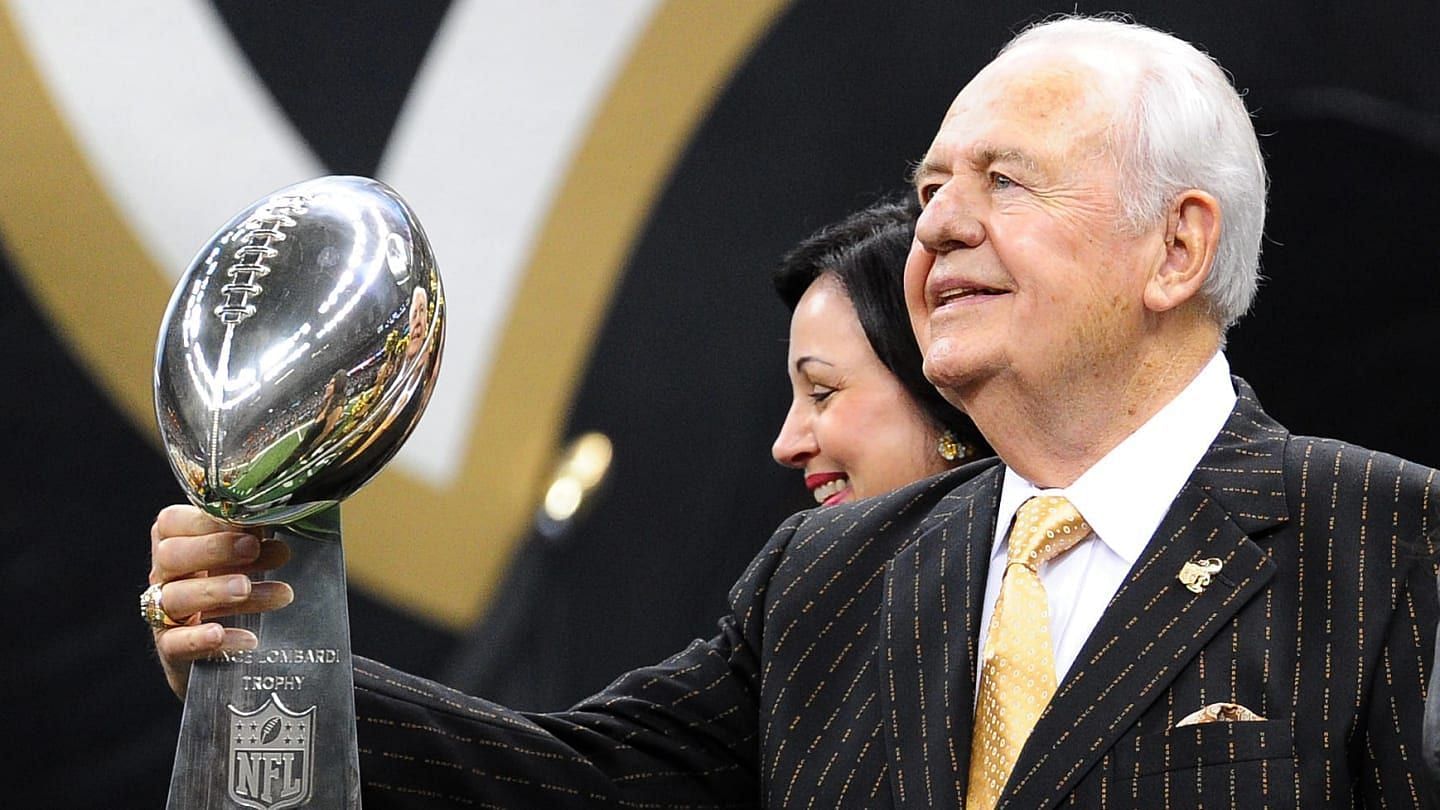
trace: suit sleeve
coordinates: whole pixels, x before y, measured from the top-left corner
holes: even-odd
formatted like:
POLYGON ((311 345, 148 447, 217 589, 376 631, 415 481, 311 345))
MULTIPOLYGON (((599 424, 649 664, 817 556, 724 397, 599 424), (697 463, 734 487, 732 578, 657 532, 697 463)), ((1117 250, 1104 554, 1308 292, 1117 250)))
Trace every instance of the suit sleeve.
MULTIPOLYGON (((1440 630, 1437 630, 1434 656, 1431 660, 1431 672, 1425 710, 1424 755, 1428 771, 1428 792, 1431 808, 1440 808, 1440 630)), ((1440 590, 1440 581, 1437 581, 1437 590, 1440 590)))
POLYGON ((1389 625, 1374 671, 1365 728, 1359 736, 1364 764, 1359 789, 1365 807, 1435 807, 1436 801, 1427 768, 1423 728, 1426 711, 1425 697, 1431 673, 1438 614, 1434 550, 1407 549, 1399 553, 1409 559, 1389 625))
POLYGON ((783 550, 804 516, 797 516, 780 527, 731 592, 731 612, 721 619, 716 637, 696 643, 659 665, 626 673, 600 693, 559 714, 521 713, 359 657, 355 667, 357 721, 365 808, 590 808, 594 807, 719 808, 754 806, 758 796, 758 697, 765 591, 783 550))

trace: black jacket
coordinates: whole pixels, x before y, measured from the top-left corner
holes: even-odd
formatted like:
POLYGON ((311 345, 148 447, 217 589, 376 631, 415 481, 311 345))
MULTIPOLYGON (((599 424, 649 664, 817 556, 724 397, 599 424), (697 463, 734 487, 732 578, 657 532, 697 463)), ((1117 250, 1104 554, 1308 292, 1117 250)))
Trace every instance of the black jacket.
MULTIPOLYGON (((1002 807, 1415 807, 1425 800, 1422 728, 1437 616, 1431 513, 1440 501, 1438 471, 1343 443, 1291 435, 1263 412, 1247 385, 1237 379, 1238 405, 1107 609, 1024 748, 1001 802, 1002 807), (1243 704, 1264 720, 1176 726, 1178 719, 1217 701, 1243 704), (1195 594, 1176 579, 1187 560, 1218 557, 1224 565, 1208 587, 1195 594)), ((798 514, 782 525, 734 588, 718 634, 656 667, 630 673, 566 713, 526 716, 362 660, 355 675, 366 810, 389 807, 961 807, 966 789, 981 608, 1003 467, 989 459, 865 502, 798 514)))

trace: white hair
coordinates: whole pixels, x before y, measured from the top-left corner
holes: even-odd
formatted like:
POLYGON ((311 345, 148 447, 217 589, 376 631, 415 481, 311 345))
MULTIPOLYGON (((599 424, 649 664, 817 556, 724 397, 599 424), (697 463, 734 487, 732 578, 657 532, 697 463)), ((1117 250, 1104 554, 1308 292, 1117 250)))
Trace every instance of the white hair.
POLYGON ((1109 135, 1109 151, 1120 173, 1120 205, 1128 224, 1138 229, 1152 226, 1162 217, 1178 193, 1196 188, 1215 196, 1221 207, 1221 231, 1214 264, 1201 290, 1211 313, 1224 331, 1249 310, 1259 283, 1259 261, 1266 206, 1266 174, 1254 127, 1242 99, 1216 61, 1196 47, 1169 34, 1125 20, 1108 17, 1065 16, 1038 23, 1019 34, 1001 50, 1001 55, 1019 47, 1094 48, 1110 54, 1120 49, 1136 58, 1139 69, 1132 97, 1121 105, 1109 135))

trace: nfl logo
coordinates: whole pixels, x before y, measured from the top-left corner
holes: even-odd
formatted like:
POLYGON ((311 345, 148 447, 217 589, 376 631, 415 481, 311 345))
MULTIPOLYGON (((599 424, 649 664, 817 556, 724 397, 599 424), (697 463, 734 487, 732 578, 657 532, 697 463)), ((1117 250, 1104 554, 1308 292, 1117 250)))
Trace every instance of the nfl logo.
POLYGON ((304 805, 311 798, 313 764, 312 745, 316 706, 297 714, 286 707, 273 692, 264 705, 250 712, 243 712, 230 705, 229 766, 228 794, 240 806, 257 810, 283 810, 304 805))

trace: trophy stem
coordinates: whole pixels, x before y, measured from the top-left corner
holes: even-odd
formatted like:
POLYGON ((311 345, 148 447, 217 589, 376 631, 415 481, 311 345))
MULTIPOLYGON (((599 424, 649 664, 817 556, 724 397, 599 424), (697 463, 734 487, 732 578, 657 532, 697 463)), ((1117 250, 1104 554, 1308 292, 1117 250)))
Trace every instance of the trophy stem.
POLYGON ((276 527, 275 536, 286 541, 292 554, 282 573, 296 590, 296 602, 276 611, 237 617, 225 623, 253 630, 260 641, 256 650, 222 654, 192 665, 167 804, 168 810, 204 810, 239 807, 272 810, 307 806, 356 810, 361 807, 351 651, 338 504, 296 525, 276 527))

